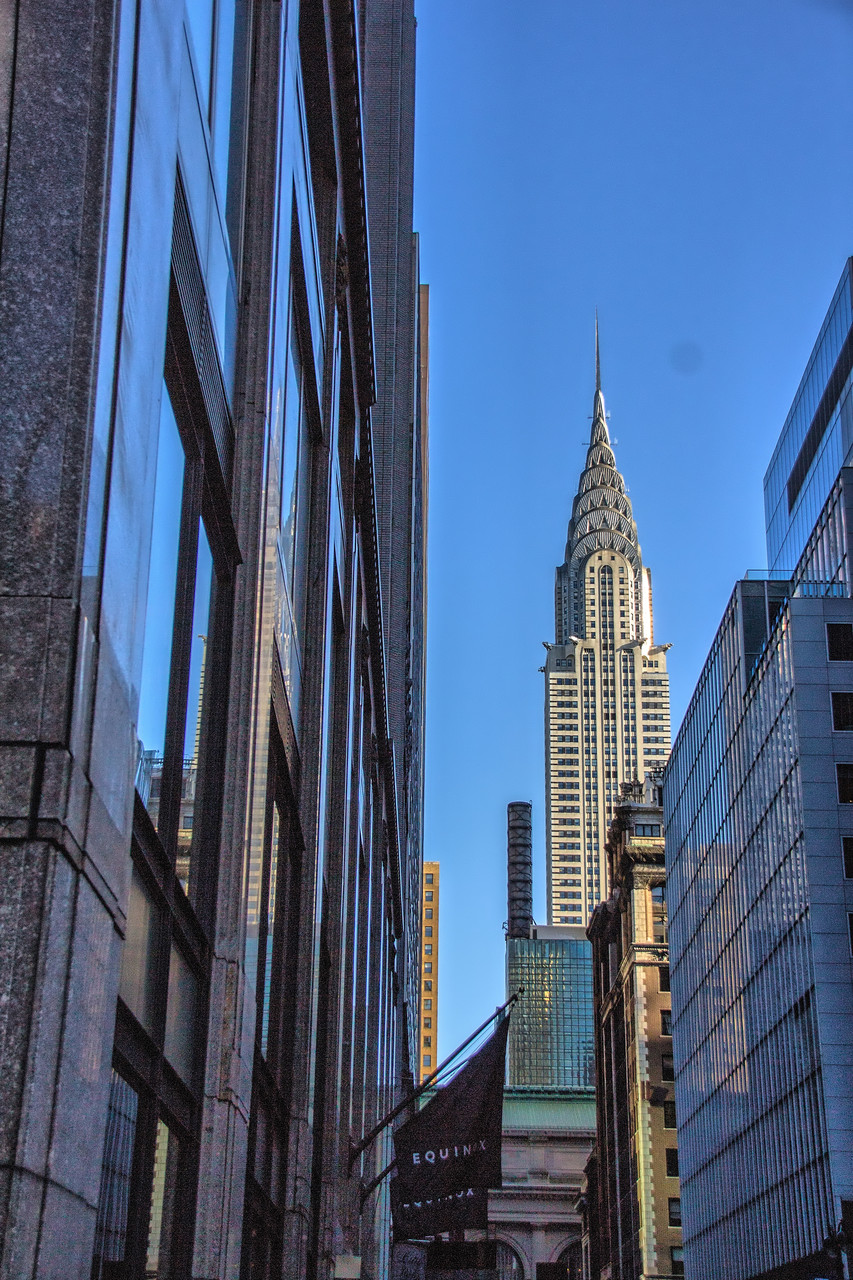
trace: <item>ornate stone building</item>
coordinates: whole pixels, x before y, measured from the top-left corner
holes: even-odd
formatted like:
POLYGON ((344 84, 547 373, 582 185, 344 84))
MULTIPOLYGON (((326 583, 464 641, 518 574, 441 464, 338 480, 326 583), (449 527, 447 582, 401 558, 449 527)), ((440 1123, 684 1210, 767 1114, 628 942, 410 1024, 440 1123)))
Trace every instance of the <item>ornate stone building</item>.
POLYGON ((611 446, 601 385, 596 323, 596 385, 590 443, 573 504, 564 563, 556 569, 555 604, 555 645, 549 645, 545 667, 547 895, 549 924, 586 924, 595 905, 607 891, 604 847, 622 782, 642 777, 646 769, 662 766, 669 754, 670 732, 666 645, 654 644, 651 573, 643 563, 630 501, 611 446))
POLYGON ((663 833, 659 775, 647 775, 645 783, 624 784, 606 844, 612 894, 596 908, 587 930, 593 949, 597 1135, 594 1167, 590 1166, 587 1193, 596 1203, 586 1205, 588 1228, 597 1238, 587 1242, 587 1260, 595 1259, 596 1271, 589 1270, 587 1280, 650 1280, 684 1274, 676 1130, 663 833))

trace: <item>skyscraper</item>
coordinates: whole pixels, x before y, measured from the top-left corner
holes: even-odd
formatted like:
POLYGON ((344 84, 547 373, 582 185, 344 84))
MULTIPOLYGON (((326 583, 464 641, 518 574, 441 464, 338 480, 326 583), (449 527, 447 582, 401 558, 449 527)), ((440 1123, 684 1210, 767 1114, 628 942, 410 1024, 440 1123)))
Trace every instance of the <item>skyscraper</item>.
POLYGON ((596 382, 590 443, 572 509, 564 561, 555 572, 555 644, 548 648, 545 675, 547 896, 549 924, 585 924, 596 903, 607 893, 605 842, 621 783, 642 778, 646 769, 660 767, 668 757, 670 744, 669 695, 665 645, 654 644, 651 575, 643 563, 630 501, 611 446, 601 385, 597 324, 596 320, 596 382))

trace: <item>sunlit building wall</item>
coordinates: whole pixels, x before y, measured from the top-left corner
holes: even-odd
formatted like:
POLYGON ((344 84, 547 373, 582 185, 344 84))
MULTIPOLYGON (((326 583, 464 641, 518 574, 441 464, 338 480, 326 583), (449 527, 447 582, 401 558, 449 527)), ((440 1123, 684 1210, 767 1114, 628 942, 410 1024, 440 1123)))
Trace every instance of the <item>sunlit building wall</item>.
POLYGON ((625 785, 608 836, 611 895, 596 908, 587 930, 593 949, 597 1130, 595 1163, 589 1166, 586 1199, 596 1196, 597 1204, 585 1205, 588 1230, 597 1238, 588 1240, 588 1251, 614 1280, 648 1280, 652 1277, 684 1274, 678 1147, 676 1135, 663 824, 658 772, 639 783, 625 785))
POLYGON ((423 1080, 438 1064, 437 1052, 438 1040, 438 1008, 440 873, 440 865, 436 860, 423 863, 421 934, 421 967, 420 980, 421 992, 419 1080, 423 1080))
POLYGON ((603 395, 597 380, 589 449, 573 504, 564 563, 555 572, 555 645, 546 645, 545 682, 547 905, 549 924, 585 925, 596 903, 607 894, 605 840, 621 785, 664 763, 671 747, 666 646, 654 643, 651 574, 642 561, 636 526, 623 477, 617 469, 608 431, 603 395))

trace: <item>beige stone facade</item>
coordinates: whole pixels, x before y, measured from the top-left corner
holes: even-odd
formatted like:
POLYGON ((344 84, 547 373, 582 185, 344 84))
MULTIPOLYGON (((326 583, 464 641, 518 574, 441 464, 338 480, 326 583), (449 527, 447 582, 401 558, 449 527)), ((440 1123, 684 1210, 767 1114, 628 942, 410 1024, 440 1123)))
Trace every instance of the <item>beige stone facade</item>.
POLYGON ((594 1000, 596 1047, 597 1157, 599 1172, 594 1203, 590 1208, 593 1266, 588 1269, 590 1280, 647 1280, 683 1274, 667 931, 663 824, 658 775, 652 774, 644 782, 625 786, 612 823, 606 850, 612 887, 611 897, 596 908, 587 932, 593 944, 594 1000))
POLYGON ((440 865, 436 860, 423 863, 421 914, 421 993, 419 1039, 419 1081, 423 1081, 437 1066, 439 918, 440 865))

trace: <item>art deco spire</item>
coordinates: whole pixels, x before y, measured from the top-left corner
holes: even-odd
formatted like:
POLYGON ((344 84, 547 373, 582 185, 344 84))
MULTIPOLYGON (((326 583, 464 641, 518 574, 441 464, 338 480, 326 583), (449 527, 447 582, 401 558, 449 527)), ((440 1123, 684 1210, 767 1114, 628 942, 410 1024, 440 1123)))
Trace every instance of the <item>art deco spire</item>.
POLYGON ((581 564, 594 551, 606 549, 621 551, 639 570, 640 554, 636 526, 633 519, 631 504, 626 494, 624 481, 617 467, 608 432, 603 392, 601 388, 598 319, 596 311, 595 332, 596 356, 596 384, 591 435, 585 467, 580 476, 569 525, 566 558, 566 565, 581 564))

